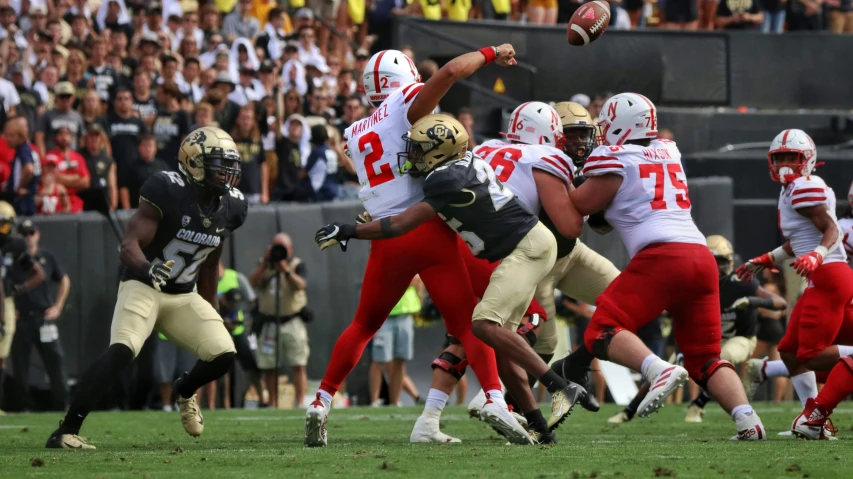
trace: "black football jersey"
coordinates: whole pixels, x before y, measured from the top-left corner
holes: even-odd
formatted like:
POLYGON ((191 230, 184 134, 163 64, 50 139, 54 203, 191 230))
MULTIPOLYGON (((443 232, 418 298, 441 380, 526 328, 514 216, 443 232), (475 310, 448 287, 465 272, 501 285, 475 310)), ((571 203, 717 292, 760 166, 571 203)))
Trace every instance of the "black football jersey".
POLYGON ((0 259, 0 278, 2 278, 5 296, 7 297, 11 296, 11 288, 14 283, 10 275, 13 266, 22 271, 29 271, 33 265, 33 260, 28 251, 28 243, 26 239, 19 235, 15 234, 11 234, 0 237, 0 255, 2 255, 2 259, 0 259))
MULTIPOLYGON (((180 294, 193 292, 197 281, 199 268, 213 250, 220 246, 227 237, 244 223, 248 210, 248 204, 240 191, 234 187, 220 198, 219 205, 214 212, 207 216, 203 216, 192 187, 179 172, 164 171, 153 174, 140 189, 140 201, 146 201, 162 212, 154 239, 142 250, 148 260, 174 261, 170 278, 160 291, 170 294, 180 294)), ((147 274, 142 274, 123 268, 121 281, 135 279, 151 286, 151 281, 147 274)))
POLYGON ((720 289, 722 338, 727 339, 736 336, 752 337, 756 335, 757 327, 757 310, 751 307, 739 309, 730 309, 731 305, 740 298, 751 296, 756 296, 759 284, 756 280, 745 283, 740 281, 734 273, 720 278, 720 289))
POLYGON ((456 231, 467 244, 475 256, 493 261, 502 259, 511 253, 518 244, 539 221, 537 217, 525 211, 517 197, 496 178, 493 170, 485 161, 469 152, 465 158, 449 162, 436 168, 426 176, 423 186, 425 201, 433 207, 447 224, 456 231))

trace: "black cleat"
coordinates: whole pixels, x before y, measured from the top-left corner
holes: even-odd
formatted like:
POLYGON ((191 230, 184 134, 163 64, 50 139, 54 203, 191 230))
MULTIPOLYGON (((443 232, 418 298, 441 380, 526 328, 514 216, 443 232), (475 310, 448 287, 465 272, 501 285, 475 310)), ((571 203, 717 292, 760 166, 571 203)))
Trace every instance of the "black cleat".
POLYGON ((536 444, 541 445, 556 445, 557 441, 556 434, 552 430, 546 429, 543 431, 528 429, 529 434, 536 444))

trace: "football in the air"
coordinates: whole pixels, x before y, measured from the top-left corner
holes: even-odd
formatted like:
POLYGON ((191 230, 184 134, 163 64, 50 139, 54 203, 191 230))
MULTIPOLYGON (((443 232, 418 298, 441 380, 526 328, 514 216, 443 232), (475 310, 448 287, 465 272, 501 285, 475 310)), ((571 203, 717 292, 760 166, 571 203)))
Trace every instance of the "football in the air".
POLYGON ((604 0, 596 0, 585 3, 577 9, 571 18, 568 25, 567 38, 569 44, 577 46, 581 46, 586 45, 596 40, 605 32, 610 20, 610 8, 608 2, 604 0))

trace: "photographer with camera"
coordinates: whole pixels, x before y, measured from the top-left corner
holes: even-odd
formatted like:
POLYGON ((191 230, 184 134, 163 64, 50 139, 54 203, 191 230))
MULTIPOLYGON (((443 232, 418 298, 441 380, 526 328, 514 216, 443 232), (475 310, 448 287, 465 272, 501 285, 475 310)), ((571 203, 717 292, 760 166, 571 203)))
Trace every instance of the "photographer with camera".
POLYGON ((307 378, 305 367, 309 356, 308 334, 305 325, 311 318, 307 306, 305 266, 299 258, 294 257, 291 238, 287 234, 279 233, 275 237, 256 267, 250 276, 250 283, 257 293, 258 301, 258 320, 262 322, 258 343, 258 367, 263 371, 267 388, 271 394, 270 406, 278 408, 278 372, 284 363, 289 364, 292 370, 292 381, 295 390, 297 406, 302 406, 305 393, 307 378))

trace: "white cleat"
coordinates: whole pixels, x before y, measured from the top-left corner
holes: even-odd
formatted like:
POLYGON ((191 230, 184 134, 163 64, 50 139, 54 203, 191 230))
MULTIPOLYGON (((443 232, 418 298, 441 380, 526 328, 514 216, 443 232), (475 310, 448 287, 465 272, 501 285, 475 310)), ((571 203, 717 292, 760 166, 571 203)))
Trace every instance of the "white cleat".
POLYGON ((619 424, 628 422, 631 420, 628 416, 624 411, 620 411, 619 413, 609 418, 606 422, 613 424, 619 424))
POLYGON ((803 412, 796 417, 792 425, 791 432, 793 435, 803 439, 812 440, 839 440, 834 434, 838 431, 831 422, 825 409, 816 402, 813 398, 809 398, 803 412))
POLYGON ((515 444, 527 445, 534 444, 533 440, 527 432, 518 422, 513 416, 508 409, 488 400, 481 410, 479 417, 499 433, 508 439, 510 443, 515 444))
POLYGON ((662 370, 651 382, 652 386, 649 392, 640 404, 637 411, 637 416, 642 417, 647 417, 659 409, 664 406, 666 398, 686 383, 689 378, 688 372, 680 366, 670 365, 662 370))
POLYGON ((767 378, 765 370, 767 359, 766 357, 762 359, 751 359, 746 362, 745 367, 745 371, 742 382, 748 401, 752 402, 754 396, 758 388, 767 378))
POLYGON ((757 413, 753 412, 752 414, 743 417, 736 424, 738 432, 736 436, 733 436, 730 440, 736 441, 743 440, 766 440, 767 434, 757 413))
POLYGON ((688 408, 687 413, 684 420, 689 423, 702 423, 705 410, 694 404, 691 404, 688 408))
POLYGON ((461 443, 461 440, 442 433, 439 428, 439 423, 438 419, 433 419, 422 415, 418 418, 410 436, 410 443, 461 443))
POLYGON ((480 411, 486 402, 487 401, 485 393, 483 389, 480 389, 473 399, 468 403, 467 409, 468 413, 471 418, 480 418, 480 411))
POLYGON ((304 443, 305 447, 325 447, 327 444, 327 428, 326 428, 329 412, 320 399, 320 394, 318 393, 315 400, 307 407, 304 430, 304 443))

